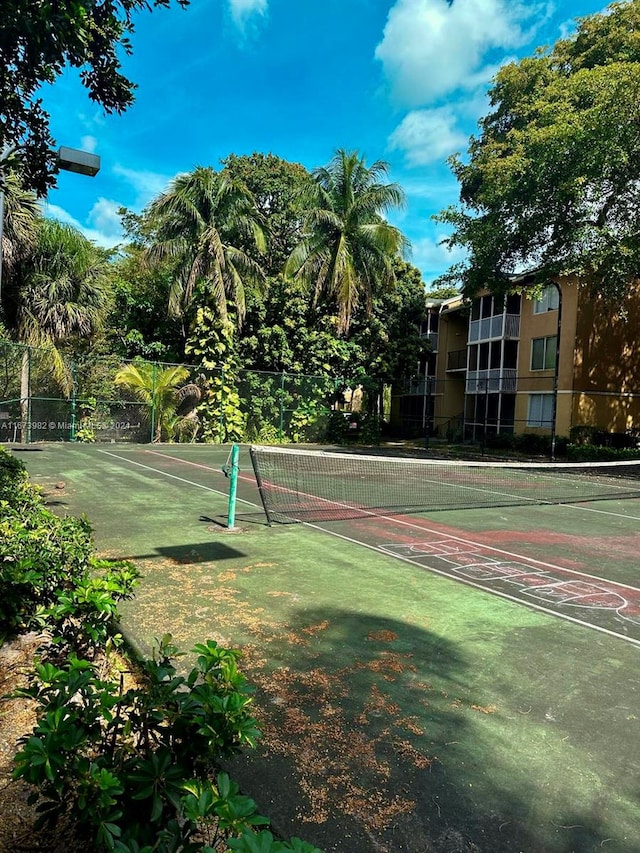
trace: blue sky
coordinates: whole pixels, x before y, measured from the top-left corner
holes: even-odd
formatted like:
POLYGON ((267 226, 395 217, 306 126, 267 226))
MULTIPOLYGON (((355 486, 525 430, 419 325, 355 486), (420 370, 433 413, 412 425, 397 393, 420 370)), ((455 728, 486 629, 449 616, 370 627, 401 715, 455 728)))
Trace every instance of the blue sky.
POLYGON ((412 242, 412 260, 428 284, 456 260, 439 243, 447 234, 430 216, 458 200, 458 187, 445 161, 452 152, 466 152, 468 140, 487 108, 486 94, 493 75, 504 62, 531 54, 539 45, 549 45, 573 30, 575 18, 603 10, 607 4, 597 0, 376 0, 194 0, 185 11, 176 6, 137 16, 133 57, 124 57, 124 73, 138 84, 135 106, 121 116, 107 116, 88 99, 75 72, 68 72, 43 94, 57 144, 93 151, 101 156, 101 172, 93 179, 61 172, 57 189, 51 192, 45 206, 48 214, 74 224, 102 246, 114 246, 121 238, 117 209, 122 206, 138 212, 173 179, 201 164, 219 168, 221 159, 231 154, 271 153, 311 169, 328 164, 336 149, 359 150, 369 164, 381 158, 390 164, 390 179, 401 184, 407 195, 407 207, 391 217, 412 242))

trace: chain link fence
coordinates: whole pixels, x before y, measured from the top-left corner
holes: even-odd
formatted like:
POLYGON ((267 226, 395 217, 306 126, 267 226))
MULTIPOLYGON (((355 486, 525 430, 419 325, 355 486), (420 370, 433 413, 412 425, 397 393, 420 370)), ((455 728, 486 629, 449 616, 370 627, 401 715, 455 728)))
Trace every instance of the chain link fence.
POLYGON ((197 441, 310 442, 326 440, 331 418, 338 413, 362 408, 366 401, 359 391, 363 380, 243 370, 228 375, 221 369, 136 360, 124 362, 114 357, 80 356, 73 361, 57 359, 54 351, 0 341, 0 442, 23 442, 62 441, 105 442, 197 441))
POLYGON ((391 394, 368 380, 244 370, 231 373, 198 365, 182 365, 136 360, 125 363, 114 356, 98 357, 90 353, 65 361, 55 351, 0 341, 0 443, 56 441, 117 442, 185 441, 278 443, 341 442, 356 438, 374 444, 380 433, 368 428, 381 422, 388 438, 440 440, 489 443, 493 436, 530 434, 568 436, 577 429, 590 429, 604 434, 607 441, 623 443, 640 432, 640 392, 593 387, 556 388, 552 374, 516 376, 514 372, 459 373, 445 380, 424 377, 409 381, 391 394))

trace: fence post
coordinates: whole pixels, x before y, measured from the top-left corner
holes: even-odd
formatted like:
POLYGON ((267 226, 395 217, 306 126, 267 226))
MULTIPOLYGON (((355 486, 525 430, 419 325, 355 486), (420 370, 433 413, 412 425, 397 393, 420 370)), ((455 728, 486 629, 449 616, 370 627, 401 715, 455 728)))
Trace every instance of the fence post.
POLYGON ((27 414, 26 421, 27 419, 26 428, 26 443, 31 444, 32 399, 31 401, 31 369, 32 365, 31 356, 31 348, 29 345, 27 348, 27 403, 26 410, 27 414))
POLYGON ((71 396, 71 407, 70 430, 70 441, 75 443, 76 437, 76 416, 77 402, 76 398, 77 394, 77 383, 76 366, 73 361, 71 368, 72 383, 71 396))
POLYGON ((224 416, 224 367, 220 367, 220 388, 219 403, 220 407, 219 412, 219 443, 224 443, 224 429, 225 425, 224 416))
POLYGON ((157 363, 153 361, 152 380, 151 405, 150 430, 150 442, 153 443, 155 436, 156 410, 156 394, 157 372, 157 363))
POLYGON ((285 380, 286 374, 284 370, 281 375, 281 390, 279 418, 279 441, 282 442, 284 433, 284 404, 285 384, 285 380))

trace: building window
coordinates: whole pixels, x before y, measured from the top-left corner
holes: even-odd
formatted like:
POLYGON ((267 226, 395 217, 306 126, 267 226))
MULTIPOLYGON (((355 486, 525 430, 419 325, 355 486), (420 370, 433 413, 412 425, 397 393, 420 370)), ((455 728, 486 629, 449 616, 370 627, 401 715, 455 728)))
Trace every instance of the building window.
POLYGON ((543 394, 530 394, 528 402, 528 407, 527 426, 536 427, 552 428, 553 414, 553 394, 545 393, 543 394))
POLYGON ((559 308, 559 292, 556 286, 552 285, 548 285, 542 293, 540 299, 534 299, 533 313, 536 314, 545 313, 559 308))
POLYGON ((550 336, 548 337, 532 339, 531 362, 531 370, 545 370, 554 369, 556 362, 557 336, 550 336))

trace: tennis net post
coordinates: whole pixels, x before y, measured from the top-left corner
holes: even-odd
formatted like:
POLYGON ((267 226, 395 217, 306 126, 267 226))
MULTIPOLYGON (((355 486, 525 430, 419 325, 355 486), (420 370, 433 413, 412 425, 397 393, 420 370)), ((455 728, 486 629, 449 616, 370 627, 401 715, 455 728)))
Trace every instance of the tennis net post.
POLYGON ((239 446, 235 443, 231 448, 229 464, 225 472, 230 481, 228 508, 228 519, 227 528, 232 530, 235 526, 235 517, 237 497, 237 484, 239 468, 239 446))

